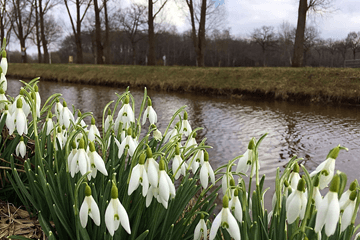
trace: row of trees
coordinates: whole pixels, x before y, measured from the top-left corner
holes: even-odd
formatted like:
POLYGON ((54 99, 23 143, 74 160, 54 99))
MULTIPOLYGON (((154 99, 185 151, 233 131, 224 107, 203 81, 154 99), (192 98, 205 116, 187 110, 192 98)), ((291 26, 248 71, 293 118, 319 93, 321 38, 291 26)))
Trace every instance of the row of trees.
POLYGON ((217 30, 224 17, 223 7, 216 8, 211 0, 184 0, 178 3, 187 10, 190 30, 181 34, 177 32, 175 27, 155 20, 161 17, 168 0, 157 1, 149 0, 147 6, 133 3, 129 8, 118 11, 111 11, 113 3, 109 0, 3 0, 0 15, 0 25, 2 37, 7 33, 7 38, 13 35, 20 41, 21 53, 12 53, 12 60, 16 62, 20 54, 21 62, 27 62, 26 46, 29 42, 36 45, 38 50, 37 57, 32 57, 39 62, 49 63, 49 46, 61 37, 62 30, 49 13, 56 7, 65 7, 71 24, 71 33, 57 43, 60 47, 58 51, 52 53, 52 62, 68 62, 69 56, 73 56, 76 63, 117 64, 141 64, 153 65, 157 64, 178 65, 215 66, 302 66, 306 65, 317 66, 342 66, 345 58, 355 57, 360 48, 360 33, 350 32, 346 38, 341 40, 327 39, 321 39, 319 30, 313 26, 306 26, 306 16, 309 11, 317 12, 327 10, 331 4, 331 0, 300 0, 298 24, 296 28, 285 22, 275 30, 274 26, 265 26, 256 29, 246 38, 235 38, 231 35, 229 30, 217 30))

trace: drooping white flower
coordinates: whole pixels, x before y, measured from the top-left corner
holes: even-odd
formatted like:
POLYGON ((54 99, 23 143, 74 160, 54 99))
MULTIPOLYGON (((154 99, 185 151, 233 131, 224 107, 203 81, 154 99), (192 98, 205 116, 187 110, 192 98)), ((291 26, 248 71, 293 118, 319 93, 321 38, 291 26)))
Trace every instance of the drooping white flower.
POLYGON ((196 154, 190 159, 189 159, 187 164, 190 165, 190 168, 194 174, 195 174, 200 165, 203 165, 204 161, 204 151, 202 150, 198 150, 196 154))
POLYGON ((75 120, 72 112, 68 109, 66 101, 63 101, 63 107, 61 112, 60 113, 60 117, 59 121, 61 125, 63 125, 67 128, 69 128, 71 121, 75 123, 75 120))
POLYGON ((5 90, 3 91, 7 91, 7 80, 4 73, 2 72, 0 75, 0 86, 5 90))
POLYGON ((145 167, 145 154, 141 154, 139 159, 139 163, 132 169, 128 190, 128 195, 130 195, 137 189, 140 184, 142 185, 142 194, 145 198, 149 189, 149 182, 147 174, 145 167))
POLYGON ((22 108, 24 112, 26 117, 29 115, 30 111, 31 111, 30 106, 27 101, 26 101, 24 96, 27 94, 25 89, 21 88, 19 95, 15 98, 13 103, 9 109, 12 115, 14 114, 17 108, 17 103, 19 98, 20 99, 22 103, 22 108))
POLYGON ((146 163, 145 164, 145 168, 147 172, 148 178, 150 183, 153 187, 157 187, 158 186, 159 178, 159 164, 154 160, 152 156, 152 152, 150 148, 148 147, 146 151, 147 159, 146 163))
POLYGON ((77 117, 75 121, 76 124, 81 126, 86 132, 87 130, 87 125, 84 121, 82 118, 81 120, 82 114, 80 110, 78 110, 77 117))
POLYGON ((204 238, 202 239, 207 239, 207 230, 206 223, 204 219, 204 215, 202 214, 201 213, 201 218, 199 222, 195 228, 194 235, 194 240, 200 240, 202 236, 204 238))
POLYGON ((125 209, 122 205, 118 198, 118 190, 114 183, 111 190, 111 199, 107 208, 105 212, 105 223, 108 230, 111 236, 113 236, 115 232, 118 228, 121 222, 122 227, 125 229, 128 234, 131 234, 131 232, 129 220, 128 215, 125 209))
POLYGON ((57 129, 56 134, 55 149, 58 150, 58 143, 60 147, 60 150, 61 148, 62 150, 65 145, 66 141, 66 137, 64 132, 65 130, 61 127, 59 126, 57 129))
POLYGON ((180 133, 186 135, 184 136, 189 136, 189 135, 192 131, 192 129, 188 121, 188 116, 187 112, 184 112, 184 117, 182 121, 180 132, 180 133))
POLYGON ((105 134, 111 125, 114 125, 113 118, 111 114, 111 110, 109 109, 108 108, 108 113, 106 119, 105 118, 104 128, 105 132, 102 134, 105 134))
POLYGON ((208 184, 208 179, 210 175, 211 182, 215 185, 215 177, 214 172, 212 168, 209 163, 209 156, 207 152, 205 150, 204 157, 204 162, 202 166, 201 165, 200 174, 200 180, 201 184, 204 189, 207 188, 208 184))
POLYGON ((328 155, 327 159, 320 164, 310 175, 310 177, 312 177, 319 173, 321 174, 319 175, 320 181, 320 186, 319 184, 320 189, 323 189, 328 186, 328 185, 333 178, 334 174, 335 165, 335 161, 337 157, 340 150, 339 146, 338 146, 333 149, 332 149, 328 155))
POLYGON ((35 85, 34 89, 35 91, 36 110, 36 113, 38 118, 40 118, 41 104, 41 98, 39 92, 38 86, 36 85, 35 85))
POLYGON ((146 121, 147 118, 149 118, 150 125, 151 124, 153 124, 157 123, 157 115, 155 111, 152 106, 152 103, 150 98, 148 98, 148 106, 144 112, 142 121, 142 125, 144 125, 146 121))
POLYGON ((24 139, 21 135, 20 140, 17 146, 16 147, 15 151, 17 156, 21 156, 23 158, 25 157, 26 151, 26 146, 24 142, 24 139))
POLYGON ((300 178, 299 172, 299 168, 300 170, 298 163, 295 163, 293 169, 294 170, 290 173, 289 178, 289 182, 291 186, 292 189, 296 189, 299 181, 301 177, 300 178))
POLYGON ((13 119, 13 117, 8 109, 8 105, 6 103, 5 105, 5 109, 2 115, 1 116, 0 122, 1 121, 2 121, 4 117, 6 117, 5 122, 6 125, 9 131, 9 135, 12 135, 15 129, 15 123, 13 119))
POLYGON ((173 183, 165 170, 165 161, 162 159, 161 158, 159 165, 159 197, 163 200, 160 202, 166 202, 166 207, 164 208, 167 208, 167 204, 170 197, 174 198, 176 193, 175 192, 175 187, 173 183))
POLYGON ((185 149, 190 148, 188 147, 195 146, 196 148, 197 144, 196 139, 195 139, 197 134, 196 133, 195 131, 189 138, 185 145, 185 149))
POLYGON ((8 66, 8 62, 6 56, 6 52, 4 49, 1 61, 0 66, 2 70, 2 72, 5 76, 7 74, 8 66))
POLYGON ((129 151, 129 155, 132 156, 133 156, 134 153, 137 147, 137 146, 133 140, 132 136, 132 130, 130 127, 128 130, 128 134, 125 138, 121 143, 119 147, 118 154, 118 156, 120 159, 123 154, 125 149, 128 149, 129 151))
POLYGON ((100 137, 100 133, 98 129, 95 124, 95 120, 94 117, 92 117, 91 122, 90 129, 89 127, 88 137, 89 141, 94 141, 96 140, 96 136, 100 137))
POLYGON ((21 98, 20 100, 19 98, 16 103, 17 108, 16 109, 15 111, 12 119, 15 121, 15 125, 18 133, 20 135, 29 133, 28 132, 27 121, 26 116, 22 108, 23 107, 21 98))
POLYGON ((350 195, 355 189, 356 191, 357 184, 357 180, 354 181, 350 184, 349 189, 342 194, 340 199, 339 202, 340 206, 340 210, 344 211, 343 210, 345 209, 345 205, 348 203, 350 195))
POLYGON ((226 228, 230 235, 230 236, 236 240, 241 240, 240 230, 237 222, 233 215, 231 213, 229 207, 229 201, 227 196, 225 195, 223 198, 223 208, 215 218, 213 222, 211 227, 209 239, 212 240, 216 237, 217 232, 220 226, 224 228, 226 228))
POLYGON ((339 219, 340 211, 340 207, 338 197, 338 191, 340 184, 340 177, 337 175, 335 175, 330 185, 330 190, 321 202, 319 209, 317 209, 317 213, 314 231, 315 230, 316 233, 320 232, 325 224, 325 232, 327 236, 331 236, 335 232, 337 224, 339 219))
POLYGON ((77 152, 77 149, 76 142, 74 141, 71 143, 72 149, 70 152, 68 156, 68 168, 70 169, 72 162, 72 161, 75 156, 77 152))
POLYGON ((224 176, 222 178, 222 185, 223 195, 225 195, 231 187, 231 186, 235 186, 235 182, 233 176, 231 172, 224 174, 224 176))
POLYGON ((0 111, 2 111, 5 107, 5 103, 6 105, 5 101, 8 101, 5 95, 5 90, 4 92, 3 88, 0 87, 0 101, 4 101, 5 102, 1 102, 0 105, 0 111))
POLYGON ((166 142, 170 139, 171 139, 179 133, 177 128, 176 127, 166 133, 164 140, 164 142, 166 142))
POLYGON ((55 115, 58 120, 59 121, 60 121, 61 111, 62 113, 63 106, 60 102, 58 98, 56 98, 55 109, 55 115))
POLYGON ((85 193, 85 197, 83 202, 80 208, 79 215, 81 224, 84 229, 87 225, 88 217, 89 216, 93 219, 94 223, 98 226, 100 226, 101 219, 100 218, 100 212, 98 207, 94 199, 91 194, 91 189, 86 183, 85 193))
POLYGON ((298 217, 302 220, 304 217, 307 203, 307 199, 305 193, 305 181, 304 179, 300 179, 296 189, 291 193, 287 199, 286 204, 286 209, 288 224, 292 224, 298 217))
POLYGON ((91 169, 92 173, 91 174, 93 178, 95 178, 97 174, 97 171, 99 171, 106 176, 108 175, 105 165, 104 161, 101 157, 96 151, 95 147, 94 142, 90 142, 89 146, 90 150, 88 153, 88 155, 90 162, 91 169))
POLYGON ((321 193, 320 194, 319 183, 319 179, 318 177, 314 180, 313 189, 313 194, 312 199, 314 199, 316 208, 319 209, 321 203, 323 199, 321 193))
POLYGON ((347 201, 344 205, 344 211, 341 217, 341 232, 343 232, 351 223, 352 217, 354 213, 356 207, 356 203, 357 191, 355 190, 351 192, 347 201))
POLYGON ((44 132, 46 126, 46 135, 48 136, 50 134, 54 127, 54 123, 52 119, 52 117, 53 117, 51 112, 49 112, 46 118, 45 123, 43 126, 43 130, 44 132))
POLYGON ((238 195, 238 190, 236 189, 235 188, 234 195, 230 201, 229 203, 229 207, 234 213, 236 219, 241 223, 242 221, 242 209, 240 201, 238 195))
POLYGON ((125 98, 124 103, 122 107, 118 113, 118 115, 115 122, 115 130, 117 133, 119 126, 120 122, 123 123, 123 127, 127 128, 129 127, 131 122, 135 123, 135 119, 133 111, 129 103, 129 97, 128 94, 125 98))
MULTIPOLYGON (((82 139, 80 139, 78 150, 72 160, 71 165, 69 170, 71 174, 72 177, 74 177, 76 173, 80 171, 81 174, 83 175, 87 173, 89 171, 91 171, 90 162, 90 160, 84 148, 85 146, 84 140, 82 139)), ((91 175, 89 173, 87 176, 89 180, 91 179, 91 175)))
MULTIPOLYGON (((245 174, 248 172, 250 165, 252 170, 251 175, 252 178, 255 173, 257 167, 253 166, 255 161, 254 155, 255 143, 254 139, 251 139, 248 145, 248 147, 242 157, 240 157, 237 165, 236 172, 238 173, 240 172, 245 174)), ((259 164, 258 167, 259 169, 259 164)))
POLYGON ((175 149, 175 156, 172 162, 172 168, 173 174, 175 174, 174 178, 177 179, 182 175, 186 176, 186 172, 187 164, 183 160, 180 155, 180 150, 178 144, 175 149))

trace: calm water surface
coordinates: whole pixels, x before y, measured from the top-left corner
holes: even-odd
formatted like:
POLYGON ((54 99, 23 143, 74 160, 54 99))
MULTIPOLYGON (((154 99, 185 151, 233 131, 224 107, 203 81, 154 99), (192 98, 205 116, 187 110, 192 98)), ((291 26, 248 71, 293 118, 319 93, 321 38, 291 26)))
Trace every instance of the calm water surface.
MULTIPOLYGON (((231 99, 214 96, 205 96, 195 94, 153 91, 149 90, 148 94, 152 100, 154 108, 158 115, 158 127, 163 133, 174 111, 186 104, 190 123, 192 127, 203 127, 204 129, 198 132, 197 138, 198 142, 206 137, 208 145, 213 147, 209 152, 211 165, 216 168, 237 156, 243 154, 251 137, 259 138, 263 133, 269 133, 261 145, 259 155, 261 163, 260 174, 266 174, 267 180, 274 180, 277 166, 282 168, 293 155, 304 158, 304 163, 309 171, 314 170, 318 164, 325 159, 330 149, 339 144, 348 148, 348 152, 342 151, 336 162, 336 169, 346 172, 348 176, 348 182, 360 177, 360 131, 360 106, 341 106, 305 104, 286 102, 251 100, 231 99)), ((109 87, 81 85, 65 83, 39 82, 39 90, 43 100, 54 93, 62 93, 69 106, 73 104, 83 112, 92 111, 98 124, 101 120, 103 108, 109 101, 117 99, 115 92, 123 93, 126 89, 109 87)), ((17 96, 21 84, 18 80, 9 80, 7 93, 12 96, 17 96)), ((143 96, 143 90, 130 89, 135 99, 137 113, 143 96)), ((273 193, 273 181, 267 181, 266 185, 271 187, 273 193)), ((88 124, 91 119, 87 119, 88 124)))

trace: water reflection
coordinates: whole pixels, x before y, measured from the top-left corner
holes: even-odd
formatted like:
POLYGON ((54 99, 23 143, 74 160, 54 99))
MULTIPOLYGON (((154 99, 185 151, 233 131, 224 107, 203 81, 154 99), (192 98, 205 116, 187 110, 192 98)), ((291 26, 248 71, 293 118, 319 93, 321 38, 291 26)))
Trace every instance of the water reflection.
MULTIPOLYGON (((148 94, 152 99, 153 105, 158 114, 159 128, 163 133, 175 110, 186 104, 190 122, 193 127, 203 127, 204 129, 198 132, 197 141, 207 137, 207 144, 213 147, 209 152, 212 164, 217 167, 244 152, 251 137, 259 138, 263 133, 269 133, 260 148, 261 174, 266 174, 268 179, 274 179, 276 167, 283 167, 294 154, 304 158, 304 163, 311 172, 320 162, 324 160, 329 150, 338 144, 349 148, 349 152, 341 152, 336 164, 336 169, 346 172, 350 181, 358 177, 360 147, 359 142, 360 137, 359 128, 359 106, 330 106, 271 101, 263 101, 228 99, 212 96, 204 96, 195 94, 158 92, 149 90, 148 94)), ((126 89, 97 86, 92 86, 46 82, 41 82, 38 87, 43 100, 54 93, 61 92, 69 105, 74 104, 83 112, 92 111, 98 124, 101 120, 103 107, 110 101, 117 99, 115 92, 121 93, 126 89)), ((21 83, 14 80, 9 80, 9 88, 8 93, 12 96, 17 95, 21 83)), ((136 115, 144 93, 140 90, 130 89, 136 101, 136 115)), ((91 119, 86 119, 88 123, 91 119)))

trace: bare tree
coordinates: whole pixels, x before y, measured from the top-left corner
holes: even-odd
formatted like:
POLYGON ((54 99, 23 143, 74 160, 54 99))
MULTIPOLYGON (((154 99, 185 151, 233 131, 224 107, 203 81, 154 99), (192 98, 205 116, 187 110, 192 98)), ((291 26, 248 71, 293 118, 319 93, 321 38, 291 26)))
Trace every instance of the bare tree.
POLYGON ((132 50, 132 62, 135 66, 136 62, 136 49, 137 43, 145 37, 145 35, 141 34, 145 30, 147 21, 146 20, 147 9, 146 6, 138 4, 132 4, 129 8, 125 9, 124 14, 118 16, 121 27, 125 32, 127 37, 129 40, 131 44, 132 50))
POLYGON ((346 40, 347 43, 348 41, 350 49, 352 50, 353 58, 354 60, 356 57, 356 53, 359 51, 360 47, 360 32, 356 33, 357 32, 350 32, 347 37, 346 40))
POLYGON ((351 46, 350 45, 350 41, 349 43, 348 39, 343 39, 345 40, 340 40, 335 43, 337 51, 341 54, 344 60, 346 59, 346 55, 347 51, 351 46))
POLYGON ((283 56, 287 59, 290 66, 291 66, 292 62, 291 55, 291 50, 293 47, 294 42, 293 41, 294 39, 293 32, 295 32, 294 27, 290 25, 290 23, 285 21, 279 26, 278 33, 278 40, 280 44, 278 45, 283 46, 283 56))
POLYGON ((251 36, 254 42, 260 46, 262 50, 263 60, 263 66, 266 66, 266 54, 269 49, 274 47, 277 43, 277 39, 276 34, 273 27, 271 26, 263 26, 260 28, 255 29, 251 36))
POLYGON ((13 25, 11 23, 11 15, 12 15, 8 0, 3 0, 1 1, 0 2, 0 32, 1 42, 5 36, 8 40, 9 39, 11 30, 13 25), (7 31, 7 33, 4 32, 7 31))
POLYGON ((324 42, 324 46, 326 50, 330 53, 331 57, 330 67, 334 67, 334 56, 337 52, 337 50, 336 41, 334 39, 330 38, 329 38, 324 42))
POLYGON ((35 25, 33 19, 33 13, 34 7, 33 2, 26 0, 12 0, 12 5, 13 9, 12 11, 13 15, 13 19, 12 24, 14 32, 18 39, 20 43, 22 59, 22 62, 25 63, 27 62, 26 47, 26 40, 29 36, 32 31, 32 30, 35 25))
POLYGON ((215 8, 213 1, 209 0, 185 0, 189 10, 191 27, 191 36, 197 57, 196 65, 204 68, 205 64, 204 58, 206 43, 206 31, 208 31, 222 21, 218 18, 222 16, 221 8, 215 8), (209 23, 207 28, 206 26, 207 21, 209 23), (211 28, 208 28, 210 26, 211 28))
POLYGON ((331 8, 331 4, 333 0, 299 0, 298 18, 294 48, 294 52, 292 64, 293 67, 301 67, 303 62, 305 29, 306 29, 306 17, 309 11, 311 11, 319 13, 325 12, 331 8))
POLYGON ((148 60, 148 65, 155 65, 156 63, 156 56, 155 39, 154 20, 156 17, 164 7, 166 4, 168 0, 164 0, 164 1, 160 3, 160 7, 158 9, 155 13, 156 14, 153 13, 154 9, 154 2, 155 4, 158 0, 155 1, 155 2, 152 0, 148 0, 148 34, 149 42, 148 40, 149 45, 148 60))
POLYGON ((70 11, 69 4, 69 0, 64 0, 65 5, 69 16, 73 32, 75 38, 76 48, 77 59, 77 63, 82 64, 83 62, 82 42, 81 39, 81 25, 88 10, 91 4, 91 0, 75 0, 76 14, 76 20, 75 24, 74 21, 70 11), (84 6, 85 8, 81 14, 81 7, 84 6))

